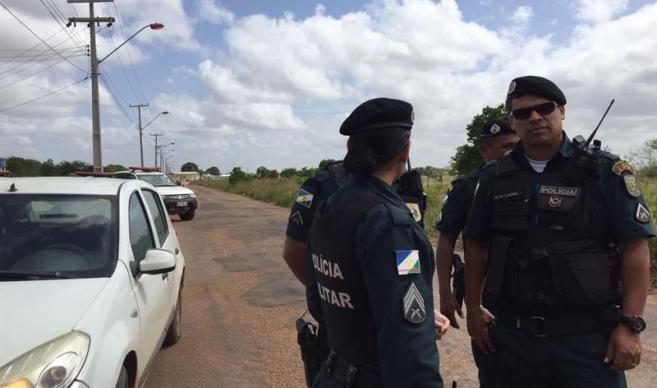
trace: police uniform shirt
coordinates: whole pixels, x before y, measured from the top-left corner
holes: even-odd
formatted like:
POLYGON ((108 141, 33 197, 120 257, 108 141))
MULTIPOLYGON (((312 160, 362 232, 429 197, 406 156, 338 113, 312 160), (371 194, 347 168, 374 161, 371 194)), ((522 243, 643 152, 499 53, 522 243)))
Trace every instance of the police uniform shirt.
MULTIPOLYGON (((621 161, 618 156, 607 152, 602 152, 599 156, 599 183, 602 194, 608 233, 612 241, 621 242, 629 239, 649 237, 655 236, 655 229, 652 223, 652 218, 647 205, 640 193, 631 166, 625 162, 621 161)), ((464 233, 464 237, 479 240, 488 240, 492 233, 491 221, 492 217, 491 210, 492 199, 488 194, 494 172, 493 163, 483 171, 478 184, 472 208, 469 214, 464 233)), ((563 159, 569 159, 574 153, 573 144, 564 131, 564 140, 558 154, 547 164, 546 169, 563 167, 563 159), (562 163, 558 163, 557 158, 562 158, 562 163)), ((520 142, 507 157, 515 158, 523 168, 531 169, 520 142)))
MULTIPOLYGON (((342 284, 334 278, 330 280, 322 268, 315 268, 316 275, 323 301, 322 305, 329 335, 329 344, 346 358, 356 358, 379 361, 374 367, 380 370, 384 384, 393 387, 442 387, 442 380, 439 373, 439 359, 436 345, 433 318, 433 303, 432 278, 435 270, 433 250, 422 228, 418 225, 404 202, 387 184, 377 178, 357 176, 329 199, 327 206, 333 209, 348 205, 364 193, 377 195, 382 201, 364 212, 356 230, 353 252, 359 274, 354 280, 365 287, 365 295, 350 295, 346 298, 330 298, 332 292, 352 293, 358 290, 339 289, 342 284), (362 326, 362 312, 369 315, 374 325, 363 333, 353 333, 356 326, 362 326), (330 338, 342 335, 355 339, 342 349, 336 347, 330 338), (350 333, 335 333, 336 329, 331 326, 330 314, 345 327, 350 327, 350 333), (368 349, 363 344, 370 342, 377 344, 375 349, 368 349), (338 289, 330 290, 323 284, 333 284, 338 289), (341 302, 349 299, 350 305, 341 302)), ((336 234, 329 237, 333 240, 341 238, 336 234)))
POLYGON ((317 204, 325 200, 338 189, 338 183, 332 174, 328 169, 324 169, 305 181, 301 186, 298 192, 294 203, 291 209, 286 230, 286 236, 298 241, 306 242, 309 231, 312 224, 313 217, 317 204))
POLYGON ((471 206, 474 195, 474 190, 480 175, 480 168, 460 177, 452 182, 449 189, 444 198, 441 213, 435 227, 439 232, 458 235, 465 226, 467 216, 471 206))

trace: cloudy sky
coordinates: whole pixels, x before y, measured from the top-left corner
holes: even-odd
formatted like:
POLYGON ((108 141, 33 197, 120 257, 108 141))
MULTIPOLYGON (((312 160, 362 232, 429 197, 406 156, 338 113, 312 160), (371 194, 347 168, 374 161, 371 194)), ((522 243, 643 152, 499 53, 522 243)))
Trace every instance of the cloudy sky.
MULTIPOLYGON (((144 130, 145 164, 153 164, 154 133, 163 133, 158 142, 170 143, 169 161, 176 167, 191 160, 203 168, 217 166, 226 173, 236 165, 251 171, 262 165, 272 168, 313 166, 325 158, 342 158, 346 141, 336 130, 353 108, 366 99, 382 96, 405 99, 414 105, 416 119, 411 158, 414 165, 447 166, 456 146, 465 143, 465 127, 484 106, 502 103, 510 79, 525 74, 543 75, 558 83, 568 98, 565 127, 570 135, 590 133, 612 97, 617 101, 597 136, 616 153, 626 155, 657 134, 657 2, 644 0, 557 0, 553 1, 481 0, 455 1, 327 0, 323 2, 286 0, 117 0, 95 5, 97 16, 114 16, 118 21, 111 26, 101 25, 98 37, 98 57, 103 57, 141 27, 156 21, 166 26, 160 31, 145 30, 101 64, 100 89, 103 163, 139 164, 138 111, 129 104, 149 103, 142 113, 144 124, 163 111, 168 111, 144 130)), ((63 0, 0 0, 0 157, 19 156, 40 159, 92 161, 91 86, 88 79, 89 59, 85 54, 90 32, 84 23, 66 28, 65 18, 88 16, 88 5, 72 5, 63 0)))

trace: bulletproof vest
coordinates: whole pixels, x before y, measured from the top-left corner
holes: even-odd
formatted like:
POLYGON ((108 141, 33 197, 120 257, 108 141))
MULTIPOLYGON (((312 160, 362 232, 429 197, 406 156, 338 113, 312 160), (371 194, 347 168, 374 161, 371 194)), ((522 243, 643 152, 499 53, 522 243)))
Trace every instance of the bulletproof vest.
POLYGON ((476 187, 480 175, 480 171, 481 170, 477 169, 456 179, 454 182, 458 182, 463 184, 466 190, 467 196, 466 200, 467 208, 470 208, 473 201, 476 187))
POLYGON ((614 246, 606 241, 607 232, 605 214, 602 203, 602 193, 598 183, 597 171, 588 173, 578 182, 566 181, 563 176, 566 159, 554 159, 542 174, 537 174, 528 166, 521 166, 513 155, 497 162, 489 195, 492 205, 492 220, 493 238, 489 246, 489 263, 486 289, 501 300, 502 305, 516 312, 546 316, 561 316, 570 314, 600 311, 619 298, 618 253, 614 246))
POLYGON ((351 200, 348 204, 337 209, 329 209, 326 203, 321 204, 316 213, 311 230, 311 254, 328 334, 328 342, 331 348, 348 360, 358 366, 379 367, 375 326, 361 269, 354 253, 356 232, 362 214, 370 208, 384 201, 381 197, 370 194, 365 194, 351 200))
POLYGON ((424 228, 424 216, 426 209, 426 204, 427 200, 423 188, 421 177, 417 170, 410 170, 405 172, 393 186, 394 189, 406 204, 413 214, 414 219, 424 228))

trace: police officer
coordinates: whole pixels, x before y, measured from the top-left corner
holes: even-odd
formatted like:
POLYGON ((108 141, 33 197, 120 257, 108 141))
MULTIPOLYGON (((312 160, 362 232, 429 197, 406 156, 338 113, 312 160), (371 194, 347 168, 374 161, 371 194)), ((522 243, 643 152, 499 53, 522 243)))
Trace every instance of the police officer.
MULTIPOLYGON (((459 328, 455 313, 463 318, 461 307, 462 300, 458 301, 450 286, 450 276, 452 272, 454 251, 456 242, 465 225, 468 212, 471 206, 476 185, 480 175, 481 169, 477 169, 460 177, 452 182, 443 202, 440 219, 436 222, 436 228, 440 233, 436 250, 440 303, 440 312, 448 318, 454 327, 459 328)), ((506 120, 491 120, 484 124, 478 139, 480 152, 485 162, 501 159, 518 141, 518 136, 506 120)), ((492 355, 485 355, 474 345, 472 349, 476 364, 479 369, 479 380, 481 388, 500 386, 495 384, 495 376, 498 369, 492 355)), ((490 305, 483 303, 490 309, 490 305)), ((459 283, 455 278, 455 284, 459 283)))
POLYGON ((401 100, 378 98, 365 102, 356 108, 341 126, 340 133, 349 136, 348 151, 344 161, 345 169, 355 176, 317 209, 310 234, 310 251, 326 326, 331 352, 313 386, 318 387, 442 387, 433 318, 432 276, 434 271, 432 246, 403 200, 392 190, 391 184, 403 174, 408 160, 413 113, 411 105, 401 100))
MULTIPOLYGON (((464 228, 468 212, 471 206, 476 185, 480 175, 481 169, 477 169, 467 174, 462 176, 451 182, 450 187, 444 198, 440 217, 436 224, 436 229, 440 232, 436 252, 437 259, 440 300, 440 311, 449 318, 454 327, 459 328, 455 315, 455 311, 463 318, 461 307, 450 287, 450 275, 452 271, 453 262, 452 258, 455 250, 455 245, 459 235, 464 228)), ((492 120, 485 123, 478 138, 480 153, 485 162, 501 159, 518 141, 518 137, 506 120, 492 120)))
POLYGON ((509 86, 506 104, 512 126, 521 140, 508 156, 483 170, 464 232, 466 239, 466 296, 468 332, 484 352, 496 351, 504 362, 503 375, 510 387, 545 386, 586 387, 626 387, 623 370, 634 368, 640 361, 641 349, 640 332, 646 327, 642 315, 646 301, 649 279, 649 260, 648 239, 656 235, 647 206, 641 195, 633 168, 613 154, 585 148, 580 136, 571 141, 562 129, 566 100, 561 90, 550 80, 535 75, 515 78, 509 86), (482 287, 495 298, 497 310, 494 315, 481 304, 482 287))

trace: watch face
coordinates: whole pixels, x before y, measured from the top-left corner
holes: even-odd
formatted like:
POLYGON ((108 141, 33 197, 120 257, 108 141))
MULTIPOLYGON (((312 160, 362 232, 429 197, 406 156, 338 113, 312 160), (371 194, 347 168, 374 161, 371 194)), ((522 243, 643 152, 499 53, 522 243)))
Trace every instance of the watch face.
POLYGON ((623 323, 631 329, 634 333, 639 333, 646 329, 646 324, 642 317, 636 316, 626 317, 628 316, 623 316, 622 319, 623 323))

